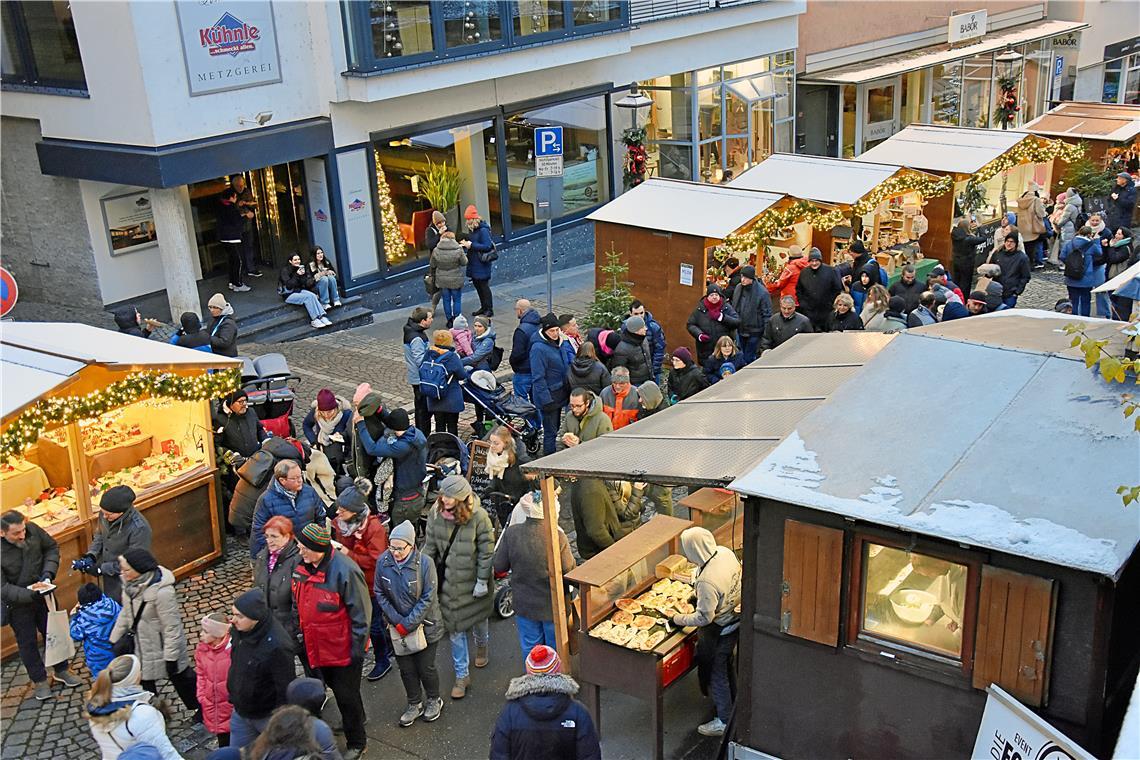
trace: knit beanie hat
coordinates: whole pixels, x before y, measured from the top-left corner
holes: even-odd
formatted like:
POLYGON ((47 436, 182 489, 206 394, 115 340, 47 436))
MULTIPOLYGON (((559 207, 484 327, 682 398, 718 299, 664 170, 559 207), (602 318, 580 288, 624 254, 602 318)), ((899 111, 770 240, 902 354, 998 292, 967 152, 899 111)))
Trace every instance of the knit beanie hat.
POLYGON ((974 290, 969 293, 968 299, 969 301, 986 302, 986 293, 981 290, 974 290))
POLYGON ((91 583, 86 583, 77 590, 77 600, 80 605, 88 605, 97 602, 104 596, 98 585, 91 583))
POLYGON ((415 546, 415 529, 410 520, 404 520, 392 530, 389 537, 389 541, 398 539, 410 545, 415 546))
POLYGON ((358 410, 361 415, 365 417, 375 415, 383 409, 383 403, 381 395, 375 391, 370 391, 363 396, 358 405, 358 410))
POLYGON ((229 307, 229 304, 222 293, 215 293, 210 298, 207 305, 211 308, 225 309, 229 307))
POLYGON ((691 351, 685 347, 679 347, 672 352, 673 357, 681 360, 687 365, 693 365, 693 359, 691 351))
POLYGON ((608 331, 606 334, 603 345, 611 352, 621 343, 621 336, 619 332, 615 331, 608 331))
POLYGON ((631 333, 636 333, 646 328, 645 320, 639 316, 630 316, 625 323, 625 328, 631 333))
POLYGON ((469 328, 469 323, 465 316, 460 314, 454 318, 453 323, 453 327, 461 330, 465 330, 469 328))
MULTIPOLYGON (((478 325, 482 325, 484 328, 489 330, 491 325, 491 320, 485 316, 480 315, 473 318, 474 323, 478 325)), ((458 317, 455 323, 458 326, 458 317)))
POLYGON ((809 253, 808 257, 809 261, 814 260, 818 260, 822 261, 822 254, 818 248, 812 247, 809 253))
POLYGON ((906 300, 901 296, 891 296, 888 301, 888 310, 898 313, 902 313, 906 307, 906 300))
POLYGON ((547 645, 535 645, 527 656, 525 663, 527 673, 533 675, 556 674, 561 672, 561 661, 556 651, 547 645))
POLYGON ((286 699, 289 704, 302 707, 315 717, 319 717, 327 698, 324 683, 317 678, 299 677, 290 682, 286 691, 286 699))
POLYGON ((365 512, 368 508, 367 497, 371 490, 371 482, 366 478, 357 478, 352 485, 340 491, 336 498, 336 507, 357 514, 365 512))
POLYGON ((546 330, 559 327, 559 323, 558 318, 555 314, 551 312, 542 317, 540 323, 540 331, 545 333, 546 330))
POLYGON ((303 528, 297 537, 298 541, 304 546, 312 551, 319 552, 328 552, 330 548, 330 533, 328 528, 323 525, 315 523, 310 523, 303 528))
POLYGON ((318 391, 316 399, 317 407, 318 411, 330 411, 337 408, 338 404, 334 393, 330 390, 326 388, 318 391))
POLYGON ((407 430, 410 426, 410 419, 406 410, 402 408, 398 407, 390 411, 387 417, 387 427, 394 432, 402 432, 407 430))
POLYGON ((141 574, 155 570, 158 566, 157 560, 150 551, 142 548, 130 548, 123 552, 122 556, 133 570, 141 574))
POLYGON ((743 278, 747 278, 751 280, 756 280, 756 270, 754 266, 750 265, 747 265, 741 268, 741 275, 743 278))
POLYGON ((242 399, 247 399, 248 395, 246 391, 242 389, 239 389, 229 394, 225 399, 225 403, 227 407, 232 407, 233 404, 242 399))
POLYGON ((217 612, 203 617, 200 624, 203 633, 215 639, 222 639, 229 631, 230 626, 224 619, 220 620, 217 618, 221 617, 217 612))
POLYGON ((464 212, 464 220, 470 220, 479 218, 479 213, 477 209, 474 205, 468 205, 464 212))
POLYGON ((715 293, 723 296, 723 292, 719 285, 714 282, 709 282, 706 288, 706 296, 715 293))
POLYGON ((248 618, 259 621, 267 619, 270 613, 263 590, 259 587, 255 587, 236 597, 233 604, 241 614, 248 618))
POLYGON ((851 244, 849 248, 850 252, 857 254, 861 254, 866 253, 866 249, 862 240, 856 238, 851 244))
POLYGON ((459 475, 450 475, 441 482, 439 490, 440 495, 461 501, 470 497, 472 493, 471 486, 465 478, 459 475))
POLYGON ((112 513, 123 513, 133 505, 136 495, 131 487, 124 485, 119 485, 108 489, 103 495, 100 500, 100 508, 112 513))

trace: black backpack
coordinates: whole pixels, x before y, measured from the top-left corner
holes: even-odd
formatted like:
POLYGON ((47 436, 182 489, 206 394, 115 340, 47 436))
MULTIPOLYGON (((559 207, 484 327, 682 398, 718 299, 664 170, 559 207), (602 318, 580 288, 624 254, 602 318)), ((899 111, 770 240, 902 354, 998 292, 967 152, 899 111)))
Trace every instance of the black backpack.
POLYGON ((1086 268, 1086 251, 1092 241, 1086 241, 1082 247, 1078 248, 1077 244, 1074 243, 1064 261, 1064 277, 1074 280, 1079 280, 1084 277, 1086 268))
POLYGON ((504 355, 504 349, 496 344, 492 349, 489 359, 489 366, 491 371, 493 372, 499 369, 504 355))

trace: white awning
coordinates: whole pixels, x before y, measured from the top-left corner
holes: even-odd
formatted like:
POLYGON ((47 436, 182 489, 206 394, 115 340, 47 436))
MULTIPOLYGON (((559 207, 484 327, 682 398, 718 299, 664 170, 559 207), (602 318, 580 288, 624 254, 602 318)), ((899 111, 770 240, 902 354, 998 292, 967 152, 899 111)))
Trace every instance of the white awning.
POLYGON ((721 239, 735 232, 781 200, 784 195, 678 180, 650 178, 590 214, 588 218, 592 220, 645 228, 659 231, 721 239))
POLYGON ((955 48, 950 48, 943 44, 880 58, 866 62, 813 73, 797 79, 797 84, 856 84, 894 76, 961 59, 1001 51, 1008 45, 1015 46, 1087 28, 1088 23, 1051 20, 1014 27, 990 34, 973 44, 955 48))
POLYGON ((1140 106, 1098 103, 1066 102, 1021 127, 1025 131, 1042 136, 1098 140, 1113 142, 1124 142, 1140 136, 1140 106))
POLYGON ((927 125, 911 125, 860 155, 860 161, 903 166, 926 171, 961 174, 974 174, 991 161, 1000 156, 1031 135, 1025 132, 927 125))
POLYGON ((844 159, 785 154, 773 154, 728 183, 728 187, 778 193, 819 202, 850 205, 856 203, 903 168, 899 166, 844 159))

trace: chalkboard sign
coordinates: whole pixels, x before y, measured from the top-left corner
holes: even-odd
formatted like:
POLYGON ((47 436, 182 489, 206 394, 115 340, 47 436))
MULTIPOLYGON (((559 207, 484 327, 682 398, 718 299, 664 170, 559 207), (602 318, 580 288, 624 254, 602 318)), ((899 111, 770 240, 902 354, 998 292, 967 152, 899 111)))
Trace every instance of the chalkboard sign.
POLYGON ((485 441, 474 440, 469 443, 469 462, 467 474, 467 478, 475 494, 483 499, 489 491, 490 481, 486 468, 487 458, 491 445, 485 441))

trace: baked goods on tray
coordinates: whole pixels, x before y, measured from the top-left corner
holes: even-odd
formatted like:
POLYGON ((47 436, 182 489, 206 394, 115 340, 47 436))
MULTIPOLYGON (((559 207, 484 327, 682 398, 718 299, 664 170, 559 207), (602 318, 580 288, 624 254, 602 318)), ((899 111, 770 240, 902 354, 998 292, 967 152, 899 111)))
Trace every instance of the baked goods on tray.
POLYGON ((634 620, 634 616, 632 613, 619 609, 610 618, 615 625, 630 625, 634 620))
POLYGON ((663 641, 666 635, 665 631, 661 630, 648 635, 646 639, 641 644, 641 650, 648 651, 653 649, 663 641))
POLYGON ((615 606, 620 610, 629 613, 636 614, 641 612, 641 605, 638 601, 631 599, 619 599, 615 602, 615 606))
POLYGON ((632 627, 641 631, 645 631, 659 624, 659 622, 657 618, 644 615, 639 615, 632 619, 632 627))

